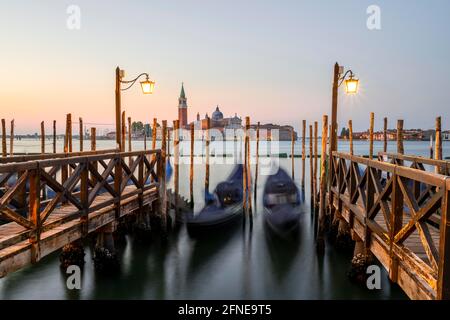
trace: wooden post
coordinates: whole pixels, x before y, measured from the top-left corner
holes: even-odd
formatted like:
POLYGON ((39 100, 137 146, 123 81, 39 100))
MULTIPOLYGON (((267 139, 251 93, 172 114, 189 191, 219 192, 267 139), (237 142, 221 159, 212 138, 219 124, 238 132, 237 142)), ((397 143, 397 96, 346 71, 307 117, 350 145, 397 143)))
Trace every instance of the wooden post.
POLYGON ((353 143, 353 135, 352 120, 350 120, 348 121, 349 131, 349 140, 350 154, 352 155, 354 154, 353 143))
POLYGON ((128 117, 128 151, 131 152, 132 150, 132 126, 131 117, 128 117))
POLYGON ((45 154, 45 132, 44 121, 42 121, 41 124, 41 154, 45 154))
POLYGON ((314 189, 313 191, 314 186, 313 177, 313 125, 309 125, 309 135, 310 139, 309 144, 309 151, 310 175, 310 186, 311 202, 313 202, 313 195, 314 189))
MULTIPOLYGON (((90 135, 91 151, 96 151, 96 128, 94 127, 92 127, 90 131, 90 135)), ((97 181, 97 180, 92 174, 91 176, 91 180, 94 186, 97 181)), ((95 169, 99 168, 98 167, 98 162, 96 161, 91 164, 94 166, 95 169)))
POLYGON ((97 128, 93 127, 92 126, 90 134, 91 148, 92 151, 96 151, 96 129, 97 128))
POLYGON ((194 149, 195 137, 194 124, 193 121, 190 125, 190 139, 191 137, 190 146, 190 196, 190 204, 192 209, 194 206, 194 194, 193 196, 194 190, 193 182, 194 178, 194 149))
POLYGON ((40 191, 41 187, 40 184, 40 180, 38 168, 30 171, 29 184, 29 214, 30 220, 33 224, 35 229, 31 236, 29 240, 31 244, 31 262, 34 263, 38 262, 40 259, 40 244, 39 246, 40 238, 41 227, 40 214, 40 191))
POLYGON ((327 188, 326 165, 327 153, 326 149, 327 145, 328 133, 328 115, 323 115, 322 136, 321 162, 320 183, 320 193, 319 216, 319 228, 317 236, 317 249, 320 253, 324 253, 325 243, 324 238, 325 224, 326 188, 327 188))
POLYGON ((178 215, 178 207, 179 185, 179 120, 174 120, 173 122, 174 146, 174 181, 175 203, 175 214, 178 215))
POLYGON ((250 159, 251 159, 250 137, 250 117, 246 117, 246 169, 247 179, 246 177, 247 185, 246 183, 247 189, 246 195, 247 197, 247 204, 248 214, 251 218, 252 211, 252 207, 251 186, 251 163, 250 159))
POLYGON ((209 193, 209 184, 210 166, 209 161, 210 157, 209 152, 210 154, 210 149, 209 151, 210 145, 210 119, 208 116, 206 119, 207 125, 206 138, 205 155, 206 159, 205 176, 205 199, 206 201, 206 197, 209 193))
POLYGON ((314 187, 313 185, 314 193, 314 209, 316 209, 317 205, 317 201, 318 189, 317 185, 318 165, 318 123, 316 120, 314 123, 314 175, 313 173, 314 179, 314 187))
POLYGON ((56 153, 57 152, 56 147, 56 120, 53 120, 53 153, 56 153))
POLYGON ((306 188, 305 187, 305 171, 306 153, 306 120, 303 120, 302 123, 302 176, 301 181, 302 189, 306 188))
POLYGON ((159 188, 160 193, 159 194, 160 200, 161 223, 163 232, 167 232, 167 203, 166 180, 166 147, 167 125, 167 121, 163 119, 162 124, 162 130, 161 153, 161 161, 160 165, 161 167, 161 171, 159 179, 159 188))
POLYGON ((68 144, 69 152, 71 153, 73 152, 73 148, 72 131, 72 120, 70 112, 68 115, 68 144))
POLYGON ((295 179, 295 161, 294 156, 295 141, 294 132, 294 128, 292 128, 291 131, 291 175, 292 179, 295 179))
MULTIPOLYGON (((435 159, 438 160, 442 160, 442 138, 441 121, 441 117, 437 117, 436 120, 436 127, 435 154, 435 159)), ((436 166, 436 173, 442 173, 442 171, 440 168, 440 166, 436 166)))
POLYGON ((3 119, 1 120, 2 124, 2 156, 5 157, 7 156, 7 150, 6 133, 6 124, 5 119, 3 119))
POLYGON ((80 152, 84 151, 83 150, 84 137, 83 122, 82 118, 80 116, 79 121, 79 138, 80 144, 79 149, 80 147, 80 152))
POLYGON ((145 126, 144 129, 144 151, 148 150, 147 149, 147 133, 145 129, 145 126))
POLYGON ((388 119, 386 116, 384 119, 383 137, 384 142, 383 151, 384 152, 386 153, 387 151, 387 133, 388 119))
MULTIPOLYGON (((404 201, 403 195, 399 181, 400 178, 397 175, 397 170, 395 170, 392 178, 393 180, 391 196, 391 205, 392 209, 390 219, 390 223, 391 229, 389 233, 390 243, 389 251, 390 259, 389 276, 391 281, 397 282, 398 274, 398 259, 395 254, 393 248, 394 239, 397 234, 401 229, 403 224, 403 211, 404 201)), ((401 131, 403 128, 403 120, 399 120, 397 128, 401 131)))
POLYGON ((14 120, 15 119, 11 120, 10 135, 10 148, 9 152, 10 156, 13 156, 14 152, 14 120))
MULTIPOLYGON (((65 130, 64 141, 64 152, 66 155, 67 157, 69 150, 69 116, 67 113, 66 118, 65 130)), ((61 166, 61 179, 63 185, 65 182, 68 178, 68 165, 65 164, 61 166)), ((67 200, 64 200, 63 203, 67 203, 67 200)))
POLYGON ((404 121, 402 120, 398 120, 397 125, 397 153, 402 154, 404 154, 403 135, 403 127, 404 121))
MULTIPOLYGON (((80 220, 81 224, 82 236, 84 237, 88 235, 88 231, 89 227, 88 223, 89 205, 89 159, 85 157, 84 163, 80 163, 83 167, 80 176, 80 202, 82 207, 80 220)), ((81 142, 81 132, 80 135, 80 151, 82 151, 81 142)), ((80 130, 82 127, 80 124, 80 130)), ((81 117, 80 122, 81 124, 81 117)))
POLYGON ((256 139, 256 162, 255 173, 254 192, 254 197, 255 205, 256 207, 257 191, 257 182, 258 178, 259 162, 259 149, 260 131, 260 122, 257 122, 256 139))
POLYGON ((429 148, 430 152, 430 159, 433 159, 434 157, 433 142, 433 137, 434 136, 430 135, 430 144, 429 148))
POLYGON ((369 159, 373 159, 373 152, 374 134, 374 114, 372 111, 370 114, 370 120, 369 137, 370 142, 369 147, 369 159))
POLYGON ((122 145, 121 143, 122 148, 121 152, 125 151, 126 133, 126 116, 125 111, 122 112, 121 127, 121 137, 122 145))
POLYGON ((439 230, 440 231, 439 244, 439 257, 438 270, 437 293, 437 300, 450 300, 450 220, 450 180, 447 178, 445 192, 442 203, 441 208, 441 222, 439 230))
MULTIPOLYGON (((152 132, 152 150, 156 150, 156 146, 157 130, 157 118, 155 118, 153 119, 152 132)), ((155 161, 156 159, 156 154, 153 154, 152 157, 152 161, 155 161)), ((154 182, 154 179, 152 175, 151 180, 151 182, 154 182)))

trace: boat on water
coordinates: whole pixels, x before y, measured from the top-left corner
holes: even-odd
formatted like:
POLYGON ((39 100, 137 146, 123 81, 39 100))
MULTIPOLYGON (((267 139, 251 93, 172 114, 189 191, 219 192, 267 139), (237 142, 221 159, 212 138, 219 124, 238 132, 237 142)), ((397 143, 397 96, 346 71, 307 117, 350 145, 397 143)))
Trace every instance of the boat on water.
POLYGON ((293 180, 283 169, 279 168, 277 172, 273 175, 269 176, 266 182, 263 195, 264 215, 265 224, 272 233, 283 238, 287 238, 294 235, 298 232, 300 224, 300 219, 304 210, 301 199, 300 192, 293 180))
POLYGON ((243 191, 242 183, 243 175, 243 165, 237 165, 227 180, 218 184, 212 195, 213 200, 208 202, 202 210, 197 214, 190 212, 186 214, 185 221, 189 233, 199 232, 222 227, 232 224, 242 219, 243 191))

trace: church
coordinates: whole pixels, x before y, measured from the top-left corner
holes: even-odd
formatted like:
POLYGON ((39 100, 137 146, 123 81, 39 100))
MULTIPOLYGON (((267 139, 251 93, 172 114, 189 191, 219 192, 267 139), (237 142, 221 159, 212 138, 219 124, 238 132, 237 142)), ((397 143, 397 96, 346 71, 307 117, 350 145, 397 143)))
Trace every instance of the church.
POLYGON ((231 129, 237 130, 243 128, 242 123, 242 118, 237 116, 237 114, 231 117, 225 118, 218 105, 212 113, 212 117, 209 117, 207 112, 203 119, 200 118, 200 114, 198 112, 195 120, 188 124, 188 111, 187 100, 184 88, 184 84, 182 84, 179 100, 178 109, 178 119, 180 124, 180 128, 189 129, 192 122, 195 129, 200 129, 205 130, 207 127, 207 119, 210 118, 210 127, 218 130, 223 132, 224 130, 231 129))
MULTIPOLYGON (((191 123, 194 125, 195 130, 207 130, 207 119, 210 118, 210 128, 220 131, 224 134, 233 130, 235 138, 238 130, 243 130, 242 120, 243 119, 236 114, 230 117, 224 117, 224 116, 218 105, 217 106, 209 118, 208 112, 202 120, 198 112, 195 120, 189 123, 188 122, 188 109, 187 100, 184 88, 184 84, 182 82, 181 92, 180 92, 178 108, 178 119, 180 124, 180 128, 186 129, 188 135, 191 123)), ((268 140, 290 141, 292 138, 292 134, 294 134, 294 139, 297 140, 297 133, 292 126, 286 125, 280 125, 269 123, 271 124, 261 124, 260 128, 261 130, 261 139, 268 140)), ((256 129, 256 125, 251 125, 251 129, 256 129)))

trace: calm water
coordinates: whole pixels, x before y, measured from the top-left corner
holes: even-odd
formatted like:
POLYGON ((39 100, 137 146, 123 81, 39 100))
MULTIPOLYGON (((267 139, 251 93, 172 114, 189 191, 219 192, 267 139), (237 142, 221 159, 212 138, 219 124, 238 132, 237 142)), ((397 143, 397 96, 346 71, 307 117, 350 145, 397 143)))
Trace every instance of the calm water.
MULTIPOLYGON (((127 237, 127 242, 118 248, 122 270, 114 277, 95 274, 93 266, 92 253, 86 246, 86 262, 82 275, 82 290, 66 290, 65 276, 59 269, 58 253, 45 257, 39 264, 25 268, 0 280, 0 299, 102 299, 109 298, 132 299, 402 299, 406 298, 397 285, 391 284, 383 271, 382 290, 370 291, 351 283, 346 276, 352 255, 337 252, 328 246, 325 254, 321 259, 316 255, 313 228, 313 219, 309 210, 309 161, 306 160, 306 200, 305 213, 302 219, 300 241, 293 243, 281 243, 269 237, 263 227, 261 193, 267 176, 263 174, 259 177, 258 200, 254 205, 255 216, 253 228, 238 226, 226 233, 214 234, 207 238, 198 240, 191 238, 184 228, 170 235, 168 243, 164 245, 158 241, 145 245, 136 243, 132 237, 127 237)), ((195 210, 200 210, 203 205, 202 201, 204 170, 200 163, 195 168, 195 210)), ((211 168, 211 190, 219 182, 226 178, 233 165, 215 163, 211 168)), ((428 142, 405 142, 405 153, 428 155, 428 142)), ((188 195, 188 166, 180 165, 180 188, 183 195, 188 195)), ((366 142, 355 142, 355 153, 368 154, 368 146, 366 142)), ((272 165, 280 165, 290 171, 291 159, 272 159, 272 165)), ((297 157, 295 170, 297 183, 301 174, 301 161, 297 157)), ((112 141, 98 141, 98 149, 112 147, 112 141)), ((290 152, 290 142, 280 144, 279 152, 290 152)), ((444 156, 449 156, 450 144, 444 143, 444 156)), ((262 159, 262 169, 271 167, 267 159, 262 159)), ((134 142, 134 149, 142 148, 143 142, 134 142)), ((340 149, 347 150, 346 142, 340 142, 340 149)), ((376 143, 376 152, 382 148, 382 143, 376 143)), ((296 144, 296 153, 300 153, 301 145, 296 144)), ((395 151, 395 141, 389 146, 395 151)), ((33 152, 32 147, 27 147, 28 152, 33 152)), ((17 145, 16 152, 22 152, 17 145)), ((27 141, 20 141, 26 146, 27 141)))

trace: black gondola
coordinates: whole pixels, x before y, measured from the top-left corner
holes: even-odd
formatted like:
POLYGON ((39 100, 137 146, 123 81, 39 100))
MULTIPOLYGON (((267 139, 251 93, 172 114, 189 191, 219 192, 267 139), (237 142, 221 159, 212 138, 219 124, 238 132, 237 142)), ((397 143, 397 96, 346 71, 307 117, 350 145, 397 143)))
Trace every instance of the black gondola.
POLYGON ((287 173, 283 169, 279 168, 277 173, 268 177, 264 188, 263 201, 265 211, 264 216, 265 223, 269 230, 278 236, 285 238, 293 236, 299 231, 300 219, 303 212, 303 208, 299 191, 295 183, 287 173))
POLYGON ((243 165, 237 165, 227 180, 218 184, 213 195, 213 201, 205 206, 197 215, 191 212, 186 215, 186 225, 189 233, 192 233, 204 231, 228 225, 240 220, 242 217, 243 189, 242 185, 243 173, 243 165))

